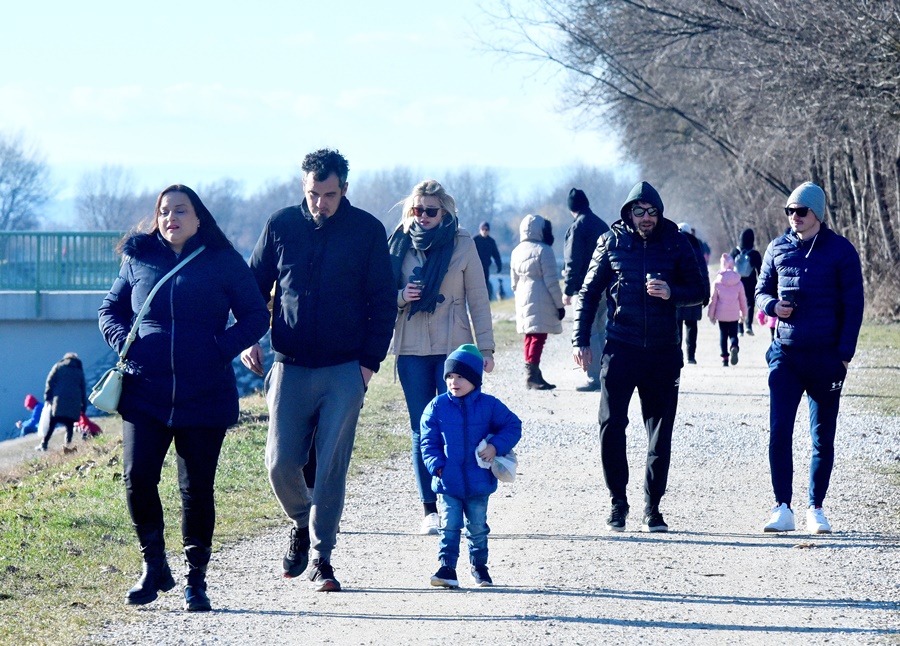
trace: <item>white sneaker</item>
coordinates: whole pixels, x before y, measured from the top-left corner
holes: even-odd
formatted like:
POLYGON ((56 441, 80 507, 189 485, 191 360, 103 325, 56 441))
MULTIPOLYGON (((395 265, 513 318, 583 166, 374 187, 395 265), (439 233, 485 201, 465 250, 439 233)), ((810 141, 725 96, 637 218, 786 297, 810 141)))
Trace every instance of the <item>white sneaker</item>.
POLYGON ((832 528, 826 517, 822 507, 818 507, 810 506, 806 512, 806 524, 808 533, 813 534, 828 534, 832 533, 832 528))
POLYGON ((425 516, 422 521, 419 531, 419 534, 424 535, 435 535, 439 534, 440 520, 438 513, 432 513, 425 516))
POLYGON ((763 532, 776 532, 791 531, 795 530, 794 512, 785 503, 781 503, 773 508, 769 522, 763 528, 763 532))

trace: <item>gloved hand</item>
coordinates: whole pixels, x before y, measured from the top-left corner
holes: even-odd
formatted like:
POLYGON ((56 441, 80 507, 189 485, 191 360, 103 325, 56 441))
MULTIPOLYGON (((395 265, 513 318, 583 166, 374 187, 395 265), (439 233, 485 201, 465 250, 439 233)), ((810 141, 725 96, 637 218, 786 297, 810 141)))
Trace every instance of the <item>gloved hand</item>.
POLYGON ((565 317, 565 308, 558 308, 558 314, 559 320, 563 320, 565 317))

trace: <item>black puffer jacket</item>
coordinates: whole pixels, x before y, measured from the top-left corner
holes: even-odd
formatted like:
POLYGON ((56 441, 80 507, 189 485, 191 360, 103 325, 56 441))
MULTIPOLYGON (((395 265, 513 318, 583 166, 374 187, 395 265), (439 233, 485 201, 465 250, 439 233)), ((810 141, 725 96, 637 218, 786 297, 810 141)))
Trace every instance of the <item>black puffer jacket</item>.
POLYGON ((81 361, 73 352, 65 355, 61 361, 54 365, 49 374, 45 385, 44 400, 51 403, 51 416, 68 419, 77 420, 86 409, 88 402, 87 398, 85 378, 81 361))
POLYGON ((566 231, 564 243, 564 293, 571 296, 577 294, 580 290, 588 270, 592 256, 600 236, 610 230, 608 225, 588 208, 577 216, 566 231))
POLYGON ((649 184, 641 183, 635 187, 622 208, 622 218, 613 224, 609 232, 601 236, 582 289, 575 317, 574 347, 590 346, 590 330, 600 298, 606 293, 608 310, 607 339, 647 348, 678 345, 679 341, 676 319, 676 307, 700 304, 708 292, 708 282, 702 275, 694 252, 685 236, 680 233, 676 225, 662 216, 662 203, 657 193, 649 184), (649 239, 645 240, 631 226, 630 207, 634 201, 644 201, 656 205, 660 213, 658 224, 649 239), (659 272, 672 290, 669 300, 649 296, 646 291, 646 273, 659 272))
MULTIPOLYGON (((154 297, 126 358, 129 368, 124 381, 119 411, 126 420, 133 413, 145 414, 170 425, 215 428, 229 426, 237 421, 239 408, 235 377, 231 362, 241 351, 257 342, 268 328, 269 313, 246 263, 232 247, 217 249, 207 248, 165 283, 154 297), (230 312, 234 314, 236 324, 228 326, 230 312)), ((117 353, 121 351, 135 317, 155 284, 178 263, 179 259, 158 235, 139 234, 126 241, 124 261, 118 277, 100 309, 100 327, 108 343, 117 353)), ((199 236, 195 236, 183 246, 182 258, 200 245, 199 236)))

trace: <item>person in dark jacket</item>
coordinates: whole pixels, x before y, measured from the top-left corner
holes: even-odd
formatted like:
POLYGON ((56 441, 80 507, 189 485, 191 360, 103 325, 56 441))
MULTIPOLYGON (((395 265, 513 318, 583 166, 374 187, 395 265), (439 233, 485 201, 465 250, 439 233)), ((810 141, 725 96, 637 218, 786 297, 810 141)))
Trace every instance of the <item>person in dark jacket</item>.
POLYGON ((709 283, 708 270, 701 243, 694 233, 693 227, 684 221, 678 225, 680 232, 686 236, 695 254, 702 275, 706 277, 707 287, 707 295, 700 304, 676 308, 676 316, 679 334, 679 345, 681 345, 683 337, 683 330, 687 331, 685 344, 688 364, 696 364, 696 353, 698 329, 698 323, 702 317, 702 309, 708 305, 710 288, 709 283))
POLYGON ((422 414, 420 447, 425 465, 432 478, 432 489, 440 497, 442 520, 440 530, 439 569, 431 578, 431 586, 458 588, 456 569, 459 553, 459 545, 464 518, 473 581, 480 587, 490 586, 493 582, 488 571, 488 541, 487 508, 489 495, 497 490, 498 482, 491 469, 479 465, 478 458, 489 464, 498 455, 507 455, 521 438, 521 420, 498 399, 481 391, 484 358, 473 344, 463 344, 446 358, 443 371, 448 391, 434 398, 422 414))
POLYGON ((746 329, 747 336, 753 336, 752 324, 754 315, 755 290, 762 265, 762 255, 754 248, 755 242, 755 235, 753 229, 747 228, 742 233, 739 247, 732 250, 731 255, 737 266, 744 264, 738 260, 745 252, 749 266, 749 274, 740 276, 748 305, 748 311, 746 319, 739 322, 739 334, 743 335, 746 329))
MULTIPOLYGON (((308 577, 316 591, 341 590, 330 563, 344 503, 347 471, 352 453, 359 412, 369 380, 386 356, 398 312, 385 228, 373 215, 352 206, 347 198, 349 164, 336 150, 324 149, 309 153, 302 162, 304 202, 278 211, 268 219, 249 261, 259 291, 267 301, 275 286, 271 338, 275 361, 266 378, 266 394, 270 417, 265 459, 274 494, 292 523, 289 545, 282 562, 284 577, 297 577, 306 570, 311 554, 314 562, 308 577), (313 442, 317 464, 314 493, 311 499, 302 472, 313 442)), ((262 353, 258 344, 241 354, 244 365, 257 374, 263 375, 262 353)))
POLYGON ((774 339, 766 355, 769 367, 770 413, 769 459, 775 503, 770 520, 764 527, 766 533, 795 530, 794 514, 791 509, 793 476, 792 437, 798 407, 804 391, 808 400, 812 448, 806 518, 807 531, 811 533, 831 533, 831 527, 823 508, 834 461, 834 444, 841 393, 849 364, 854 355, 864 312, 864 292, 860 258, 852 243, 824 225, 825 193, 819 186, 807 181, 796 188, 786 202, 785 210, 792 230, 772 241, 766 249, 756 290, 756 305, 769 316, 777 317, 774 339))
POLYGON ((676 322, 676 307, 699 304, 708 294, 708 284, 701 274, 695 254, 687 239, 672 222, 663 217, 663 203, 657 191, 647 182, 639 182, 632 189, 621 209, 621 218, 600 238, 579 296, 573 340, 575 362, 584 370, 591 363, 590 332, 602 295, 606 294, 608 310, 606 341, 601 360, 601 400, 599 413, 601 457, 605 480, 611 496, 612 508, 606 527, 612 531, 623 531, 629 509, 626 492, 628 473, 625 436, 629 405, 634 389, 638 390, 644 422, 648 435, 648 447, 644 486, 644 510, 642 530, 662 533, 669 530, 658 507, 666 488, 680 376, 683 361, 676 322))
POLYGON ((493 288, 490 281, 489 275, 492 261, 496 263, 498 273, 502 272, 502 261, 496 241, 490 235, 490 226, 489 222, 485 221, 480 224, 479 231, 479 235, 474 237, 474 242, 483 268, 489 300, 493 300, 493 288))
MULTIPOLYGON (((573 187, 568 194, 567 206, 574 220, 566 232, 564 242, 564 276, 563 305, 571 305, 573 297, 577 297, 581 289, 600 236, 609 230, 609 226, 590 209, 588 198, 582 190, 573 187)), ((604 301, 597 308, 597 315, 591 330, 590 346, 592 359, 586 371, 588 379, 587 383, 577 386, 576 390, 583 392, 600 391, 600 360, 605 337, 606 309, 604 301)))
POLYGON ((48 376, 45 387, 44 396, 45 406, 50 406, 50 417, 49 424, 46 434, 36 449, 41 452, 46 451, 55 428, 59 424, 63 424, 66 429, 66 445, 71 444, 75 424, 81 415, 86 409, 88 403, 85 378, 81 361, 76 353, 66 353, 60 362, 54 365, 48 376))
POLYGON ((266 333, 269 315, 245 261, 232 246, 196 193, 184 185, 171 185, 160 193, 148 232, 129 234, 122 243, 123 262, 118 276, 99 310, 100 329, 111 348, 120 353, 137 315, 157 282, 185 258, 203 245, 204 249, 163 284, 152 300, 125 359, 127 367, 119 407, 123 431, 123 478, 126 489, 126 502, 139 539, 144 561, 143 576, 127 595, 128 604, 146 604, 156 599, 159 591, 169 591, 175 584, 165 554, 163 511, 158 490, 161 469, 169 447, 174 441, 182 508, 181 526, 186 568, 185 611, 210 611, 205 579, 215 522, 214 477, 226 429, 238 420, 239 402, 232 360, 266 333), (229 314, 237 321, 229 327, 229 314))

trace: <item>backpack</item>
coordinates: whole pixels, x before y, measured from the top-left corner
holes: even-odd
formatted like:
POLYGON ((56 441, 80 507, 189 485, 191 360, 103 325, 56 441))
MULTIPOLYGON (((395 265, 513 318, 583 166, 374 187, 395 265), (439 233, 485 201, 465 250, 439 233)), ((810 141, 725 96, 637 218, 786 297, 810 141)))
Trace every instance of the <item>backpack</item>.
POLYGON ((742 250, 735 260, 735 269, 741 277, 750 277, 753 273, 753 267, 750 260, 750 254, 749 250, 742 250))

